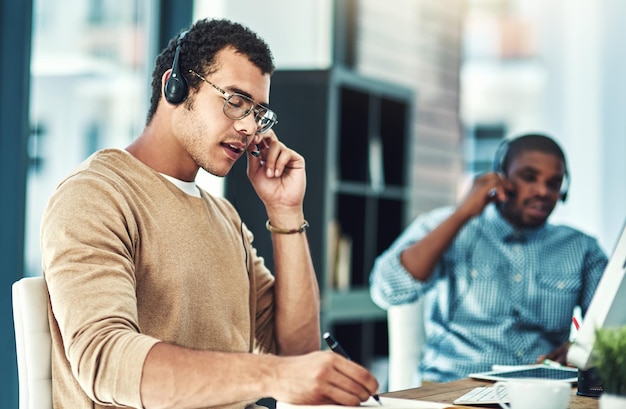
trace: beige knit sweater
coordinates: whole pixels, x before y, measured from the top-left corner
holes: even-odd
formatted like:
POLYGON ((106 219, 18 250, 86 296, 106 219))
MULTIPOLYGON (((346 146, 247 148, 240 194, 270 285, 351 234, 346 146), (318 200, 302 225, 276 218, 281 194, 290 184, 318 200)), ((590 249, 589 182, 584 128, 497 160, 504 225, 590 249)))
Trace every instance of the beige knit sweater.
MULTIPOLYGON (((50 322, 53 342, 52 348, 53 396, 55 408, 101 408, 105 405, 141 408, 140 381, 144 360, 151 347, 160 340, 191 348, 221 351, 274 351, 273 314, 273 278, 251 245, 252 235, 242 224, 236 212, 226 200, 202 192, 202 198, 187 195, 156 172, 124 151, 109 149, 94 154, 58 186, 45 211, 41 232, 43 270, 50 296, 50 322)), ((245 403, 229 406, 244 407, 245 403)))

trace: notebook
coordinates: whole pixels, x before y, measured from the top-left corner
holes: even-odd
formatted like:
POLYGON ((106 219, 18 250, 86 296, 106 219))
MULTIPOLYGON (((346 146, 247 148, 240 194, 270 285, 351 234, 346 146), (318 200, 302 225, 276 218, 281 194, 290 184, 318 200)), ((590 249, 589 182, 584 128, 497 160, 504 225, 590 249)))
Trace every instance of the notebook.
POLYGON ((359 406, 350 407, 337 405, 300 405, 285 403, 280 401, 276 403, 276 409, 338 409, 357 408, 410 409, 452 409, 449 404, 408 399, 386 397, 380 396, 381 405, 370 397, 369 400, 363 403, 359 406))
POLYGON ((470 374, 469 377, 475 379, 495 381, 503 381, 514 379, 543 379, 556 380, 574 383, 578 383, 578 369, 565 366, 554 367, 542 364, 534 364, 532 365, 527 365, 503 368, 499 370, 495 370, 470 374))

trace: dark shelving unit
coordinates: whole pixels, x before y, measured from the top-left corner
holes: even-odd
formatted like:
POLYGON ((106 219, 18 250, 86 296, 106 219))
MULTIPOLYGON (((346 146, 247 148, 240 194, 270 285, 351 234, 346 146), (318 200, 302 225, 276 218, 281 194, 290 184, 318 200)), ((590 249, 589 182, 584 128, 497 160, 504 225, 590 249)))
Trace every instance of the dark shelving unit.
MULTIPOLYGON (((313 259, 321 289, 322 303, 322 331, 331 331, 358 362, 368 366, 375 355, 388 355, 386 313, 371 302, 368 286, 369 274, 376 256, 386 249, 406 226, 409 196, 409 161, 411 150, 411 133, 414 93, 405 87, 361 76, 345 69, 334 68, 326 70, 278 70, 272 77, 270 106, 278 113, 279 122, 275 130, 280 139, 305 157, 307 169, 307 190, 304 206, 305 215, 311 226, 307 232, 313 259), (333 227, 336 223, 352 240, 350 283, 347 289, 333 288, 333 227)), ((266 215, 245 174, 245 161, 240 161, 226 179, 226 195, 238 209, 247 225, 255 235, 255 246, 269 267, 273 268, 271 240, 264 226, 266 215)))

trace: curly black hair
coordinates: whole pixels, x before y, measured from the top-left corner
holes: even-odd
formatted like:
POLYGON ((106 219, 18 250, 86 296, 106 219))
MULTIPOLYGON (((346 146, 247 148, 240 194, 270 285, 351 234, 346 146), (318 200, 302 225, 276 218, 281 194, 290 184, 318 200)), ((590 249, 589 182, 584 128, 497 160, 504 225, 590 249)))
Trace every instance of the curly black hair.
MULTIPOLYGON (((184 30, 170 40, 166 48, 157 56, 151 84, 152 92, 146 123, 149 124, 155 114, 161 95, 161 79, 164 72, 172 67, 177 41, 182 32, 187 31, 181 43, 179 59, 180 70, 190 89, 198 90, 200 79, 193 75, 187 75, 190 69, 203 75, 210 75, 213 69, 216 53, 227 47, 232 47, 240 53, 247 56, 250 61, 261 70, 263 74, 272 74, 275 68, 271 52, 267 44, 258 35, 242 25, 225 19, 202 19, 193 24, 188 30, 184 30)), ((186 103, 191 104, 192 100, 186 103)))

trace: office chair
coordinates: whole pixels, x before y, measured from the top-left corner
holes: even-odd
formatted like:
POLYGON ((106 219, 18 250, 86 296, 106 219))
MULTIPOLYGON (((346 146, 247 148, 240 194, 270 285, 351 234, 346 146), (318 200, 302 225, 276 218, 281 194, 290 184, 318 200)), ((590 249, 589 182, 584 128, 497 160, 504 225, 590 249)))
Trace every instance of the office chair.
POLYGON ((418 375, 418 367, 421 357, 422 346, 425 340, 423 320, 423 300, 412 303, 394 306, 390 307, 387 311, 388 326, 389 358, 388 391, 396 391, 421 386, 421 380, 418 375))
POLYGON ((19 409, 52 409, 51 348, 51 339, 47 311, 47 288, 43 277, 25 277, 14 283, 12 287, 14 320, 19 384, 19 409))

